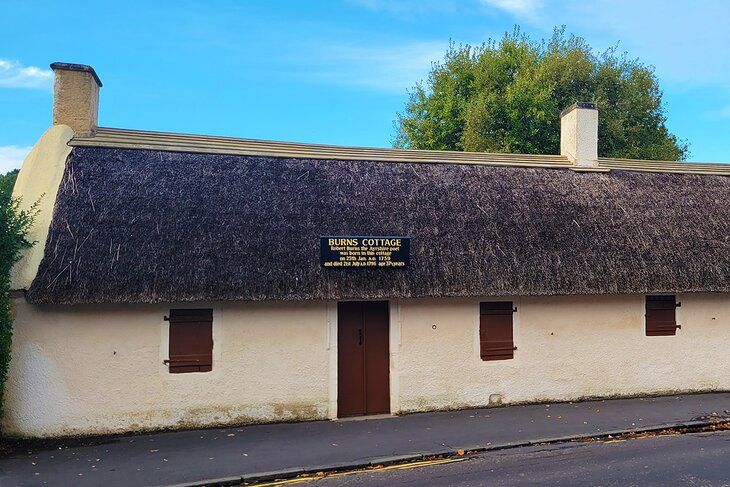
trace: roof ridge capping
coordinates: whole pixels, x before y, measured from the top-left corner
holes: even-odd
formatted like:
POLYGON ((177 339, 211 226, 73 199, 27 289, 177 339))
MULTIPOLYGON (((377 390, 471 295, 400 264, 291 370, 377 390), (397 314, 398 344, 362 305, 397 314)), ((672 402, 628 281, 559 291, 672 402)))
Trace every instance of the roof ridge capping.
POLYGON ((99 127, 93 136, 75 135, 68 145, 83 147, 100 147, 178 152, 265 156, 274 157, 355 160, 370 160, 384 162, 429 163, 441 163, 570 169, 581 172, 607 172, 611 170, 704 174, 730 176, 730 164, 706 162, 688 162, 611 158, 598 157, 596 166, 582 168, 574 165, 564 156, 555 154, 527 154, 381 148, 334 145, 278 141, 220 136, 99 127))
POLYGON ((162 144, 169 142, 184 145, 197 143, 199 144, 220 142, 221 143, 235 143, 268 144, 281 146, 304 147, 317 147, 347 150, 358 150, 379 151, 408 154, 433 154, 456 155, 483 155, 508 157, 543 158, 566 159, 562 156, 557 154, 537 154, 447 150, 429 149, 409 149, 384 147, 353 146, 334 144, 323 144, 308 142, 282 141, 270 139, 259 139, 214 135, 196 134, 180 132, 168 132, 115 128, 111 127, 99 127, 97 133, 93 135, 76 135, 72 141, 73 145, 79 145, 100 146, 104 143, 114 139, 124 140, 143 139, 162 144))
POLYGON ((707 174, 730 176, 730 164, 598 158, 598 107, 596 103, 577 101, 561 111, 560 154, 523 154, 363 147, 276 141, 230 137, 98 127, 98 92, 102 84, 93 67, 81 64, 55 62, 50 65, 56 74, 54 86, 54 124, 66 124, 74 128, 75 136, 68 142, 70 146, 100 147, 178 152, 242 155, 276 157, 416 163, 440 163, 571 169, 578 172, 606 172, 613 170, 707 174), (76 88, 85 82, 79 75, 85 75, 92 83, 90 89, 80 90, 76 88))
POLYGON ((72 146, 82 146, 182 152, 277 157, 415 163, 445 163, 475 165, 500 165, 528 167, 567 168, 572 165, 564 156, 558 155, 496 153, 455 151, 415 150, 392 148, 375 148, 274 141, 239 138, 132 130, 100 127, 93 136, 84 136, 76 135, 68 144, 72 146))

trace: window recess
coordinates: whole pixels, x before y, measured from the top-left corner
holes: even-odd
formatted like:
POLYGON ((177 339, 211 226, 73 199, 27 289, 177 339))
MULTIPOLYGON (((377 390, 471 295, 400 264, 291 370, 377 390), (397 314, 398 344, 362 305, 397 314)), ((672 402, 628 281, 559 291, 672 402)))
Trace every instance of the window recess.
POLYGON ((497 301, 493 302, 480 302, 480 357, 485 361, 513 359, 515 349, 513 337, 513 314, 516 310, 511 301, 497 301))
POLYGON ((676 324, 676 308, 682 305, 677 303, 675 295, 647 295, 646 300, 645 329, 646 336, 672 336, 676 335, 676 330, 682 327, 676 324))
POLYGON ((164 317, 169 323, 169 358, 162 362, 169 366, 169 373, 207 372, 212 370, 212 351, 213 347, 212 328, 212 309, 171 309, 169 317, 164 317))

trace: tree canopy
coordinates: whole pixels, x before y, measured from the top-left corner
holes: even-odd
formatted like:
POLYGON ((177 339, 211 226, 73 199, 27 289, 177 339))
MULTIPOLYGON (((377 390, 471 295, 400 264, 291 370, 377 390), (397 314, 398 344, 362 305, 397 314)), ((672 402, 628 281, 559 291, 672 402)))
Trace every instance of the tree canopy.
POLYGON ((662 93, 652 67, 618 54, 615 47, 597 55, 583 38, 566 35, 564 28, 556 29, 549 41, 533 41, 516 28, 512 34, 508 33, 498 42, 492 40, 477 47, 451 44, 443 62, 434 63, 426 84, 418 83, 411 92, 404 112, 398 115, 394 145, 400 148, 521 153, 559 154, 561 111, 577 101, 594 102, 599 106, 599 157, 610 157, 661 160, 685 160, 688 154, 688 145, 667 130, 662 93))

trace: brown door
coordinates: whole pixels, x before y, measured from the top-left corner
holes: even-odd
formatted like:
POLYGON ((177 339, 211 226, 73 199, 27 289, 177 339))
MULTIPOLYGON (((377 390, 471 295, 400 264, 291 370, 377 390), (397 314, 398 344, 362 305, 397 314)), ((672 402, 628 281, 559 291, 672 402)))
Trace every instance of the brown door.
POLYGON ((389 395, 389 313, 387 301, 369 302, 338 302, 338 416, 342 417, 373 414, 386 414, 390 412, 389 395))

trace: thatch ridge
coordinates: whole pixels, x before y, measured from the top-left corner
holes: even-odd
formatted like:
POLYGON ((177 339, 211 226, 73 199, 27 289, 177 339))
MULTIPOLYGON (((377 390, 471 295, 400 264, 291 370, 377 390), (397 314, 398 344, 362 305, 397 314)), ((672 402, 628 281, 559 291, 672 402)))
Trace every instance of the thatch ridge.
POLYGON ((447 164, 428 164, 283 158, 86 147, 75 147, 68 161, 41 266, 27 296, 34 303, 165 302, 227 300, 368 299, 437 296, 543 295, 730 291, 730 178, 710 175, 629 172, 585 173, 554 169, 447 164), (404 269, 322 269, 319 264, 319 235, 406 235, 411 237, 411 267, 404 269))
POLYGON ((538 154, 515 154, 435 150, 408 150, 396 148, 380 148, 344 146, 225 137, 106 128, 100 127, 93 136, 75 136, 68 144, 72 146, 87 147, 123 148, 210 154, 251 155, 275 157, 338 160, 350 160, 402 162, 469 164, 510 165, 515 166, 565 168, 570 167, 571 163, 566 156, 538 154))
POLYGON ((566 156, 545 154, 526 154, 404 149, 343 146, 307 143, 277 141, 179 133, 159 132, 99 127, 93 135, 75 135, 69 143, 70 146, 152 150, 171 152, 185 152, 209 154, 220 154, 337 160, 383 161, 405 163, 491 165, 523 167, 542 167, 560 169, 607 171, 615 169, 649 172, 668 172, 702 174, 730 175, 730 164, 710 163, 599 158, 594 168, 575 167, 566 156))

